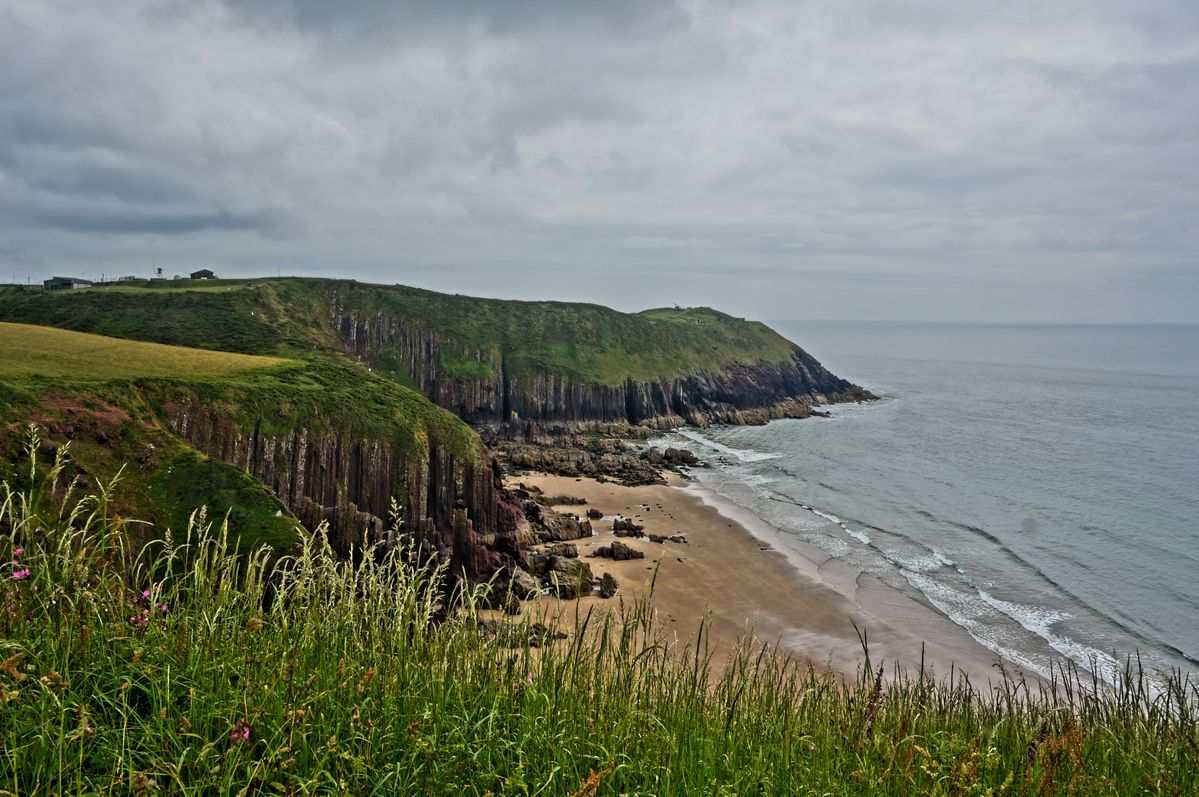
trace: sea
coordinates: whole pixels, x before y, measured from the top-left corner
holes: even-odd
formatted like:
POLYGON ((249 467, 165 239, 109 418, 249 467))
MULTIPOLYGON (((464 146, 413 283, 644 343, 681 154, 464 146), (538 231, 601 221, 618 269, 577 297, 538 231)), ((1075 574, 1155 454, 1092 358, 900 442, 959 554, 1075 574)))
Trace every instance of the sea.
POLYGON ((763 426, 675 430, 659 443, 688 448, 711 466, 692 471, 696 484, 751 512, 778 530, 779 539, 838 560, 934 607, 997 655, 1041 676, 1069 661, 1114 683, 1129 656, 1152 672, 1199 673, 1199 326, 999 325, 772 321, 772 327, 807 350, 835 373, 873 391, 879 401, 830 407, 831 417, 775 421, 763 426))

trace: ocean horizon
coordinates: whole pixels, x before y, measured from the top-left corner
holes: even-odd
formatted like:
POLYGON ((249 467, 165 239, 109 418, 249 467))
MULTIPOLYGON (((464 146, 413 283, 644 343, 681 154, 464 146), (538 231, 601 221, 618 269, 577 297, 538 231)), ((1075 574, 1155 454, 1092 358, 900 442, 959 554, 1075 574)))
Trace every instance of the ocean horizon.
POLYGON ((1199 565, 1199 496, 1199 402, 1199 325, 780 321, 770 324, 840 375, 875 392, 879 401, 829 407, 831 418, 774 421, 766 426, 677 430, 666 441, 687 448, 713 467, 695 469, 696 482, 778 528, 781 542, 817 550, 929 604, 1005 660, 1043 676, 1068 660, 1114 682, 1126 656, 1140 656, 1149 669, 1199 672, 1199 589, 1193 575, 1199 565))

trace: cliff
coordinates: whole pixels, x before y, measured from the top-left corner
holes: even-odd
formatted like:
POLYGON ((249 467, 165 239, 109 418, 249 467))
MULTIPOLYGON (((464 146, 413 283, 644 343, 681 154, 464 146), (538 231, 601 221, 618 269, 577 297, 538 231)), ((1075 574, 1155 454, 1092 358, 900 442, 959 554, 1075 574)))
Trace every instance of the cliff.
POLYGON ((266 542, 284 551, 297 541, 295 518, 311 529, 327 521, 332 548, 345 556, 364 541, 396 543, 390 516, 393 499, 400 507, 401 533, 448 564, 452 575, 487 576, 506 561, 520 558, 517 537, 527 527, 518 501, 502 489, 498 464, 469 426, 417 393, 372 373, 344 355, 310 354, 304 359, 240 355, 130 341, 54 329, 0 322, 0 348, 9 353, 0 366, 0 463, 19 458, 27 424, 40 426, 50 453, 70 441, 74 461, 68 476, 108 483, 124 468, 113 494, 117 511, 180 532, 191 511, 205 504, 214 520, 230 513, 231 530, 247 549, 266 542))
POLYGON ((449 562, 452 573, 466 572, 472 578, 487 576, 505 561, 520 559, 517 536, 526 525, 518 501, 503 489, 496 459, 480 449, 475 459, 461 457, 435 439, 423 439, 418 446, 392 439, 313 431, 299 426, 279 435, 264 432, 261 422, 244 428, 233 418, 197 403, 189 405, 169 404, 163 412, 170 429, 205 455, 240 468, 271 490, 308 529, 327 522, 331 546, 344 556, 364 541, 396 544, 390 516, 393 499, 400 506, 401 531, 426 550, 449 562))
POLYGON ((472 424, 562 424, 575 428, 608 424, 644 425, 658 428, 691 425, 763 423, 777 417, 807 417, 815 407, 832 402, 870 399, 870 393, 830 373, 814 357, 762 325, 731 318, 704 308, 663 318, 664 310, 629 316, 593 306, 540 303, 495 312, 509 303, 458 297, 467 316, 487 315, 493 325, 484 333, 465 329, 432 313, 395 304, 396 291, 358 286, 335 286, 329 294, 329 314, 343 349, 384 372, 398 374, 439 405, 448 408, 472 424), (665 352, 649 351, 660 360, 647 368, 646 348, 675 346, 677 360, 665 352), (619 324, 621 334, 605 340, 600 328, 619 324), (623 355, 629 359, 625 367, 613 363, 623 355))
MULTIPOLYGON (((270 279, 205 283, 146 282, 51 294, 0 287, 0 322, 21 322, 124 339, 124 348, 92 340, 0 363, 0 418, 10 434, 30 418, 56 419, 58 409, 47 410, 46 395, 58 395, 78 414, 97 402, 127 414, 138 429, 132 437, 157 440, 172 456, 113 445, 113 435, 96 436, 84 453, 94 467, 132 454, 148 473, 145 506, 207 503, 233 511, 241 501, 255 504, 246 526, 271 539, 279 538, 283 510, 310 528, 325 520, 335 549, 347 554, 364 534, 375 540, 386 532, 392 498, 402 505, 403 530, 458 571, 480 577, 521 556, 518 541, 530 538, 520 503, 502 489, 498 462, 464 420, 484 430, 509 462, 563 462, 562 468, 638 481, 657 477, 641 463, 609 449, 591 451, 569 435, 581 431, 620 435, 682 425, 762 423, 773 418, 806 416, 825 403, 872 398, 869 393, 834 375, 803 350, 766 326, 705 308, 656 309, 632 314, 588 304, 494 300, 340 280, 270 279)), ((23 352, 46 331, 9 348, 23 352)), ((66 440, 77 427, 68 423, 56 427, 66 440)))
POLYGON ((777 417, 802 417, 824 403, 868 399, 870 393, 829 372, 815 358, 762 323, 732 317, 708 308, 659 309, 629 314, 589 304, 497 300, 437 293, 414 288, 317 279, 221 281, 198 290, 186 283, 148 283, 115 291, 89 290, 58 297, 13 289, 0 290, 0 321, 20 321, 200 348, 266 354, 340 350, 354 355, 380 375, 414 389, 472 424, 528 423, 569 425, 633 424, 662 428, 683 424, 758 423, 777 417))

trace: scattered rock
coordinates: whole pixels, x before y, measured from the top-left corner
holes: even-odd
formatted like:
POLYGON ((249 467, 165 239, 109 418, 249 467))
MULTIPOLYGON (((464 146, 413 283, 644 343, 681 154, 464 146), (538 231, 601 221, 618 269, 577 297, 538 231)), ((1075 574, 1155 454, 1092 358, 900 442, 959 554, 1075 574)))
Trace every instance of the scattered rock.
POLYGON ((491 583, 479 592, 479 607, 486 609, 498 609, 509 615, 520 614, 520 600, 510 588, 508 582, 498 580, 491 583))
POLYGON ((623 531, 628 532, 634 535, 638 534, 644 530, 644 526, 635 523, 630 519, 622 517, 618 517, 613 520, 613 531, 619 536, 629 536, 618 534, 623 531))
POLYGON ((519 648, 527 645, 536 648, 567 637, 565 633, 554 630, 539 622, 528 624, 515 624, 507 622, 493 621, 482 621, 479 625, 479 630, 484 636, 493 637, 501 644, 508 647, 519 648))
POLYGON ((599 583, 599 594, 601 598, 611 598, 616 594, 619 588, 619 582, 609 573, 605 572, 602 576, 599 583))
POLYGON ((651 465, 661 467, 675 467, 698 464, 699 460, 697 456, 691 452, 684 449, 669 447, 663 451, 653 448, 649 448, 642 453, 641 458, 651 465))
POLYGON ((556 556, 552 556, 549 561, 547 571, 548 580, 551 588, 559 598, 568 599, 575 599, 590 594, 592 587, 592 575, 589 565, 579 559, 556 556))
POLYGON ((520 599, 526 599, 536 596, 540 591, 540 582, 531 574, 519 567, 515 567, 508 576, 508 583, 511 593, 520 599))
POLYGON ((693 465, 699 462, 697 455, 687 450, 670 447, 666 449, 663 455, 666 464, 674 466, 683 465, 693 465))
POLYGON ((543 579, 548 577, 550 566, 550 560, 554 558, 578 559, 578 550, 576 546, 565 543, 558 543, 549 545, 540 549, 531 550, 526 552, 526 560, 529 572, 534 576, 543 579))
POLYGON ((603 515, 602 511, 596 508, 589 508, 586 513, 587 517, 591 520, 595 520, 602 519, 603 515))
POLYGON ((542 503, 552 506, 559 505, 583 505, 588 504, 586 500, 579 497, 564 495, 558 496, 550 496, 542 498, 542 503))
POLYGON ((582 521, 572 516, 560 513, 542 506, 533 501, 525 502, 526 515, 534 532, 536 539, 543 542, 573 540, 592 536, 592 528, 589 521, 582 521), (530 504, 537 509, 530 512, 530 504))
POLYGON ((644 558, 644 553, 629 546, 619 541, 615 541, 610 544, 598 547, 592 555, 593 557, 604 558, 609 558, 620 561, 644 558))

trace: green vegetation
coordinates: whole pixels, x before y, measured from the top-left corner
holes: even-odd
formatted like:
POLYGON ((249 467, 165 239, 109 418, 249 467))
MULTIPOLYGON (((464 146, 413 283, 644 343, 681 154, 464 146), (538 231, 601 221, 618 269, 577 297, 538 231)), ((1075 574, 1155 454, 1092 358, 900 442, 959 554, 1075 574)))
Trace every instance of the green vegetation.
POLYGON ((183 448, 176 451, 146 479, 157 506, 164 507, 167 514, 158 523, 164 529, 187 529, 191 511, 203 506, 212 517, 224 518, 227 528, 235 529, 235 538, 245 550, 255 550, 265 545, 279 552, 291 551, 298 541, 297 522, 285 506, 253 478, 237 468, 210 459, 190 449, 183 448))
POLYGON ((479 452, 478 436, 449 412, 434 405, 417 392, 370 371, 347 356, 322 349, 305 351, 292 347, 298 359, 256 356, 131 341, 46 327, 0 322, 0 349, 6 353, 0 364, 0 422, 20 419, 13 406, 41 404, 50 396, 77 396, 79 404, 98 401, 118 406, 137 417, 164 420, 171 407, 185 405, 219 410, 249 429, 257 425, 266 434, 286 434, 300 428, 403 440, 406 449, 424 445, 431 436, 462 460, 475 461, 479 452))
POLYGON ((10 382, 25 383, 50 379, 66 379, 77 382, 158 377, 197 378, 232 375, 251 370, 286 365, 288 361, 278 358, 253 356, 131 341, 40 326, 0 322, 0 349, 6 353, 0 363, 0 379, 10 382))
POLYGON ((130 287, 65 291, 47 294, 20 288, 0 288, 0 320, 12 322, 42 325, 115 337, 230 352, 257 354, 277 354, 284 343, 285 325, 265 314, 270 308, 257 291, 246 289, 212 290, 209 286, 201 290, 188 287, 140 290, 130 287))
POLYGON ((112 497, 121 513, 149 520, 153 526, 137 528, 142 541, 185 527, 190 510, 205 504, 216 518, 227 515, 235 538, 246 548, 268 543, 283 551, 296 542, 296 520, 265 486, 236 467, 204 457, 174 430, 178 417, 216 419, 234 426, 245 439, 255 433, 284 439, 299 430, 351 440, 386 440, 398 463, 422 464, 434 442, 463 463, 476 463, 483 452, 478 436, 451 413, 434 405, 417 392, 371 372, 344 354, 289 348, 296 358, 264 357, 125 340, 46 327, 0 322, 0 464, 16 458, 22 429, 33 419, 44 426, 51 441, 73 440, 78 472, 88 474, 89 483, 114 479, 122 463, 138 463, 126 469, 112 497))
POLYGON ((410 564, 398 551, 348 564, 333 557, 317 533, 292 557, 235 554, 225 529, 199 520, 188 532, 132 555, 127 547, 128 523, 110 518, 106 491, 79 500, 64 495, 54 468, 26 461, 37 473, 21 491, 0 485, 0 579, 5 586, 0 618, 0 784, 14 794, 315 794, 618 795, 872 794, 909 795, 1194 794, 1199 787, 1195 684, 1176 676, 1158 693, 1134 667, 1114 691, 1069 672, 1049 691, 1007 680, 990 690, 915 675, 883 681, 868 663, 854 682, 842 683, 762 648, 743 647, 718 674, 706 654, 673 647, 650 624, 649 606, 639 603, 607 618, 583 618, 580 634, 536 649, 528 642, 546 637, 529 629, 494 633, 466 594, 459 610, 438 621, 441 571, 410 564))
MULTIPOLYGON (((488 378, 500 361, 511 374, 553 373, 586 383, 613 385, 628 379, 648 380, 721 370, 736 364, 790 360, 797 348, 764 324, 744 321, 707 308, 658 309, 630 315, 597 305, 542 301, 509 301, 444 294, 402 286, 369 285, 350 281, 286 278, 246 281, 190 282, 151 282, 49 294, 18 288, 0 288, 0 320, 45 325, 132 339, 235 352, 288 356, 337 347, 337 331, 331 325, 330 308, 335 299, 342 309, 365 319, 381 313, 436 333, 442 342, 442 365, 451 376, 464 379, 488 378)), ((403 374, 383 351, 379 364, 386 375, 403 374)))
POLYGON ((650 310, 630 315, 597 305, 543 301, 509 301, 443 294, 414 288, 296 280, 288 282, 288 290, 321 289, 336 294, 344 307, 368 318, 379 311, 433 329, 463 351, 481 351, 497 362, 503 357, 506 367, 516 374, 539 372, 556 373, 581 382, 612 385, 630 378, 641 380, 674 377, 702 371, 715 372, 739 363, 789 361, 796 347, 764 324, 737 319, 708 308, 650 310))

